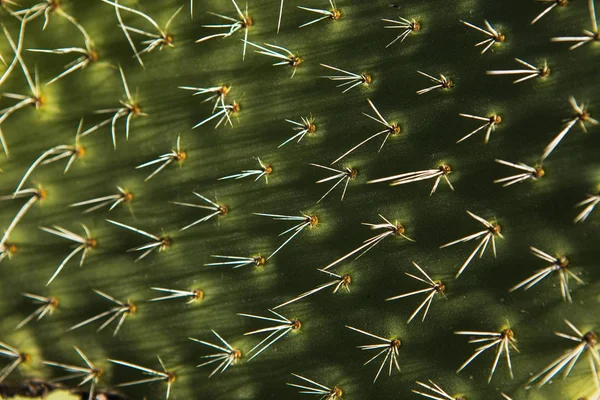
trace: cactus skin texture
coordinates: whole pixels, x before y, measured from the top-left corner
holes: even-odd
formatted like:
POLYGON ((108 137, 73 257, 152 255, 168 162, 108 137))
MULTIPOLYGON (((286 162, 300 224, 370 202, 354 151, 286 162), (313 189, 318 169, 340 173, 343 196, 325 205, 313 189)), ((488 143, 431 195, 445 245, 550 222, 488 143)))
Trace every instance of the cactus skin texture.
MULTIPOLYGON (((0 353, 0 367, 22 360, 1 384, 19 385, 32 378, 50 381, 72 374, 51 362, 87 368, 74 345, 94 364, 79 378, 59 382, 79 398, 88 398, 90 382, 96 382, 96 393, 116 392, 115 398, 164 399, 169 385, 171 399, 419 399, 425 393, 445 399, 599 399, 598 372, 591 372, 589 359, 599 354, 596 333, 600 333, 600 209, 572 222, 597 196, 600 183, 600 129, 592 118, 600 116, 600 44, 590 22, 589 0, 547 2, 478 0, 364 1, 339 0, 331 17, 297 7, 332 10, 328 0, 285 0, 279 33, 280 0, 248 0, 248 18, 228 37, 193 42, 224 30, 202 26, 230 22, 207 12, 240 18, 231 0, 196 0, 191 18, 188 0, 121 0, 117 2, 154 18, 161 29, 177 10, 162 44, 136 59, 118 22, 115 5, 98 0, 22 1, 18 6, 1 0, 0 19, 17 46, 23 18, 27 19, 20 55, 32 74, 37 69, 41 94, 36 101, 4 118, 0 124, 10 155, 0 159, 1 225, 6 231, 23 205, 32 202, 2 244, 5 256, 0 265, 0 341, 23 354, 0 353), (27 51, 84 46, 84 37, 73 21, 81 24, 94 42, 94 62, 46 86, 76 56, 27 51), (59 145, 71 145, 82 117, 80 148, 54 151, 68 157, 35 168, 22 188, 44 190, 12 200, 12 194, 29 167, 45 151, 59 145), (538 373, 578 344, 583 352, 565 380, 568 363, 551 379, 538 373), (247 334, 277 324, 290 331, 258 355, 254 347, 271 332, 247 334), (322 64, 354 73, 358 85, 348 91, 322 76, 343 75, 322 64), (414 171, 427 171, 409 178, 430 178, 395 186, 367 182, 414 171), (222 87, 229 88, 222 104, 201 94, 177 87, 222 87), (97 110, 121 107, 113 145, 110 122, 91 132, 85 132, 115 114, 96 114, 97 110), (538 170, 544 149, 567 123, 573 126, 538 170), (529 289, 514 287, 550 264, 557 268, 529 289), (386 233, 366 254, 337 261, 370 238, 386 233), (90 212, 72 204, 115 194, 106 206, 90 212), (286 47, 296 57, 283 61, 257 52, 282 51, 264 44, 286 47), (105 319, 77 325, 109 309, 117 319, 97 333, 105 319), (489 240, 481 258, 477 253, 457 279, 457 271, 482 240, 489 240), (591 36, 576 50, 559 38, 583 35, 586 28, 591 36), (220 352, 231 365, 209 376, 221 361, 196 369, 220 352), (488 384, 498 347, 511 352, 512 379, 504 352, 488 384), (248 257, 244 266, 205 264, 233 261, 212 255, 248 257), (173 289, 190 292, 165 301, 149 301, 171 293, 150 288, 173 289), (495 180, 522 173, 525 181, 504 187, 495 180), (333 160, 378 131, 385 131, 332 165, 333 160), (303 229, 272 257, 268 257, 295 231, 277 236, 297 224, 303 229), (25 317, 47 304, 43 317, 16 328, 25 317), (59 264, 78 246, 83 246, 48 285, 59 264), (456 373, 480 345, 495 344, 456 373), (278 318, 268 310, 273 310, 291 321, 279 323, 238 314, 278 318), (254 213, 317 217, 284 221, 254 213), (290 304, 284 303, 327 282, 330 286, 290 304), (153 242, 155 250, 136 262, 143 251, 126 251, 153 242), (231 112, 216 130, 219 117, 192 129, 210 115, 231 112), (145 230, 157 238, 145 237, 106 220, 145 230), (536 67, 517 76, 496 71, 527 70, 515 57, 536 67), (427 295, 433 298, 424 320, 425 307, 408 320, 427 295), (124 98, 119 66, 127 79, 132 98, 124 98), (560 276, 568 277, 571 298, 561 294, 560 276), (482 342, 469 343, 477 332, 498 333, 482 342), (519 170, 494 160, 526 164, 534 170, 519 170), (568 101, 571 96, 588 111, 577 114, 568 101), (154 377, 153 383, 119 387, 123 383, 154 377), (479 231, 475 240, 439 248, 479 231), (484 19, 499 33, 488 35, 467 24, 487 29, 484 19), (156 371, 149 375, 123 364, 132 363, 156 371), (306 125, 307 133, 279 146, 304 128, 287 120, 306 125), (60 227, 87 240, 75 244, 60 227), (22 293, 58 299, 48 304, 22 293), (119 306, 92 291, 108 294, 122 302, 119 306), (386 299, 424 289, 429 291, 393 300, 386 299), (212 217, 185 230, 180 229, 212 213, 212 217), (166 161, 166 167, 150 179, 143 180, 166 161), (66 175, 63 167, 73 153, 75 158, 66 175), (555 4, 550 11, 532 25, 535 16, 555 4), (485 124, 483 129, 457 144, 466 134, 485 124), (438 84, 442 86, 420 95, 415 92, 438 84), (468 216, 467 210, 483 219, 490 227, 468 216), (586 336, 580 340, 565 319, 586 336), (381 348, 360 350, 359 346, 383 344, 381 348), (164 154, 159 163, 136 169, 164 154), (339 186, 317 203, 339 178, 339 186), (406 29, 413 31, 385 47, 406 29), (377 372, 385 356, 388 360, 374 383, 377 372), (441 179, 435 193, 429 194, 437 177, 441 179), (297 28, 323 15, 323 21, 297 28), (182 206, 176 203, 197 204, 209 209, 182 206), (230 352, 212 330, 232 346, 230 352), (379 350, 385 353, 363 367, 379 350), (246 28, 249 42, 242 59, 246 28), (374 334, 386 342, 346 327, 374 334), (46 9, 50 21, 42 31, 46 9), (459 113, 493 119, 477 120, 459 113), (86 239, 83 223, 94 240, 86 239), (532 78, 513 85, 513 79, 532 78), (247 177, 232 176, 250 170, 247 177)), ((3 93, 31 94, 18 61, 0 86, 2 109, 20 101, 3 93)), ((142 16, 120 8, 124 24, 150 32, 158 31, 142 16)), ((0 38, 0 52, 9 70, 16 56, 4 35, 0 38)), ((129 30, 138 51, 149 38, 129 30)), ((247 4, 238 2, 243 17, 247 4)))

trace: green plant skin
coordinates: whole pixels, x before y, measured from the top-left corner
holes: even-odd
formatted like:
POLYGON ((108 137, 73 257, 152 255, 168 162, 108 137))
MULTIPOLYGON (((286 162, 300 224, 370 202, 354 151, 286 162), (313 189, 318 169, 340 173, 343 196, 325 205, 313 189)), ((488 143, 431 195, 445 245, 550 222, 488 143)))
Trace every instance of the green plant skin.
MULTIPOLYGON (((529 378, 565 351, 569 343, 552 332, 566 332, 565 317, 582 330, 600 330, 598 250, 600 218, 594 214, 583 224, 573 224, 574 205, 598 188, 600 128, 592 126, 586 136, 576 125, 545 163, 546 177, 503 189, 492 181, 514 172, 493 159, 533 164, 572 113, 567 101, 570 95, 589 105, 593 116, 599 116, 600 87, 596 82, 600 49, 596 42, 570 52, 566 44, 550 43, 549 37, 572 35, 590 27, 584 0, 555 9, 534 26, 528 23, 543 8, 532 0, 510 4, 491 0, 407 2, 395 10, 385 1, 338 1, 342 19, 296 28, 313 17, 294 6, 322 7, 322 1, 286 2, 281 33, 275 34, 280 1, 249 1, 249 12, 254 22, 248 40, 282 45, 304 58, 292 80, 290 68, 271 66, 273 60, 249 50, 242 62, 240 34, 196 45, 194 40, 213 32, 200 26, 217 22, 204 11, 235 15, 228 1, 210 0, 197 5, 193 21, 185 8, 172 25, 176 46, 144 55, 145 70, 134 60, 110 5, 82 0, 65 2, 64 9, 84 25, 97 45, 101 62, 42 89, 48 101, 41 110, 20 110, 1 125, 12 155, 0 161, 0 188, 9 195, 35 157, 54 145, 72 143, 80 117, 88 128, 103 119, 92 111, 117 106, 123 92, 115 64, 120 64, 147 117, 133 119, 128 142, 120 121, 115 151, 107 126, 81 140, 87 154, 64 176, 60 162, 37 169, 28 182, 46 187, 49 197, 33 207, 10 237, 19 250, 0 266, 0 340, 32 354, 32 361, 9 378, 60 376, 60 372, 41 365, 41 359, 80 365, 72 346, 77 345, 104 370, 101 388, 141 378, 141 373, 107 363, 108 357, 159 369, 156 354, 177 374, 172 399, 233 399, 304 398, 285 383, 296 373, 344 390, 344 399, 412 399, 416 381, 431 379, 451 393, 471 399, 501 399, 500 391, 519 399, 575 399, 595 391, 583 356, 566 381, 559 378, 542 388, 524 389, 529 378), (318 270, 375 235, 360 222, 377 223, 379 214, 401 222, 414 243, 398 238, 387 238, 361 258, 341 264, 332 271, 352 274, 351 293, 324 291, 282 309, 282 315, 300 318, 303 326, 250 362, 245 355, 258 341, 242 333, 264 327, 235 313, 267 314, 266 310, 327 281, 318 270), (370 112, 368 97, 385 117, 403 128, 378 154, 375 143, 368 143, 340 163, 359 170, 341 203, 337 189, 319 204, 314 204, 330 186, 314 183, 327 175, 308 163, 325 164, 382 127, 361 114, 370 112), (510 322, 521 353, 513 353, 514 380, 502 359, 490 385, 486 382, 494 355, 483 354, 458 375, 454 372, 476 348, 454 330, 502 330, 510 322), (211 255, 269 255, 284 240, 277 235, 292 225, 252 215, 256 212, 288 214, 315 213, 320 224, 301 233, 261 268, 206 267, 211 255), (508 293, 508 289, 546 265, 529 254, 528 246, 567 256, 586 285, 571 283, 573 304, 563 303, 555 276, 529 290, 508 293), (209 115, 212 105, 177 86, 209 86, 231 83, 229 101, 237 99, 242 107, 233 128, 191 127, 209 115), (459 279, 453 277, 476 243, 438 249, 441 245, 482 229, 465 211, 499 222, 505 239, 498 241, 498 255, 475 259, 459 279), (377 365, 361 365, 371 357, 355 347, 370 342, 344 326, 351 325, 385 337, 400 337, 400 372, 383 373, 373 385, 377 365), (81 269, 73 259, 49 287, 44 284, 70 250, 68 242, 37 229, 55 224, 80 233, 80 222, 87 225, 99 242, 81 269), (422 288, 403 273, 415 273, 412 260, 446 284, 447 299, 435 298, 426 320, 405 322, 421 300, 415 297, 385 303, 386 298, 422 288), (69 327, 106 310, 109 304, 90 290, 98 289, 139 306, 115 338, 110 327, 96 334, 97 323, 69 332, 69 327), (194 369, 210 351, 187 337, 214 342, 213 329, 245 354, 240 363, 209 379, 210 368, 194 369), (454 193, 442 181, 436 194, 429 196, 432 181, 393 187, 365 182, 385 176, 436 167, 441 163, 451 164, 454 193), (143 238, 105 222, 105 217, 174 239, 172 248, 138 261, 125 250, 145 243, 143 238), (486 70, 515 68, 514 56, 538 65, 546 59, 552 71, 549 77, 513 85, 510 77, 485 76, 486 70), (86 214, 68 204, 113 193, 117 184, 135 193, 132 205, 86 214), (176 206, 170 201, 195 202, 193 190, 230 207, 227 215, 179 233, 179 229, 204 215, 202 211, 176 206), (319 63, 374 75, 374 84, 344 93, 333 82, 317 77, 329 74, 319 63), (147 183, 142 181, 152 170, 133 168, 172 149, 179 133, 188 158, 180 166, 171 165, 147 183), (21 292, 59 297, 61 307, 53 314, 14 332, 14 326, 35 308, 21 292), (486 146, 480 133, 458 145, 456 141, 478 125, 458 116, 460 112, 480 115, 501 114, 504 119, 486 146), (458 21, 465 20, 480 25, 484 18, 506 34, 506 42, 483 54, 472 45, 484 38, 458 21), (419 17, 423 30, 385 49, 398 31, 384 30, 381 18, 419 17), (148 303, 156 294, 149 287, 204 290, 204 300, 186 306, 184 300, 148 303), (258 166, 254 156, 274 166, 268 183, 216 179, 258 166), (294 132, 284 119, 296 119, 313 114, 318 132, 278 149, 294 132), (415 71, 451 76, 456 85, 450 91, 414 94, 431 83, 415 71)), ((56 15, 42 34, 40 18, 27 26, 26 47, 50 48, 82 44, 76 29, 64 19, 56 15)), ((42 83, 59 73, 70 57, 24 52, 28 67, 37 65, 42 83)), ((154 17, 162 25, 185 0, 134 1, 121 1, 154 17)), ((164 399, 163 383, 122 389, 133 398, 164 399)), ((0 220, 6 228, 25 200, 3 201, 0 220)), ((17 69, 1 91, 22 93, 27 87, 17 69)), ((15 38, 19 23, 2 13, 2 20, 15 38)), ((12 54, 3 40, 0 54, 12 54)))

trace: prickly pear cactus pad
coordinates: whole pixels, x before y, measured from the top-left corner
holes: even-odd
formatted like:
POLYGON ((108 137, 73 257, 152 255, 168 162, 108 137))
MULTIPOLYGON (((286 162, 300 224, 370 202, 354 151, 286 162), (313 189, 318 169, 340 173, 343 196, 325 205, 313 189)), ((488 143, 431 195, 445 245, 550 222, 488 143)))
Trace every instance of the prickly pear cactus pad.
POLYGON ((5 398, 160 399, 514 399, 600 399, 600 251, 600 125, 600 40, 594 0, 448 1, 336 0, 63 0, 0 0, 0 129, 3 151, 0 176, 0 395, 5 398))

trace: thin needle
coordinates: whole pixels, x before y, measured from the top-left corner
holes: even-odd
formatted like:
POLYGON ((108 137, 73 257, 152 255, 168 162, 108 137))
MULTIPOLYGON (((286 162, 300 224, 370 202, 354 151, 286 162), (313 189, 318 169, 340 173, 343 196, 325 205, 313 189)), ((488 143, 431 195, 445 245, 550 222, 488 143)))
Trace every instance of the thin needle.
POLYGON ((139 261, 149 255, 152 251, 157 250, 160 252, 165 251, 172 246, 172 239, 167 236, 160 237, 149 233, 140 229, 118 222, 106 218, 106 221, 122 228, 129 230, 138 234, 146 237, 152 239, 152 241, 148 243, 132 248, 128 249, 127 252, 134 252, 139 251, 143 252, 140 256, 136 258, 135 262, 139 261))
POLYGON ((95 390, 100 378, 104 372, 101 368, 96 367, 84 353, 77 346, 73 346, 75 350, 86 365, 85 367, 76 366, 67 364, 47 361, 43 361, 43 364, 53 367, 59 368, 70 374, 54 380, 57 381, 61 381, 80 378, 82 379, 78 386, 79 388, 89 382, 90 382, 89 392, 87 400, 96 400, 95 390))
POLYGON ((311 115, 310 117, 301 117, 301 122, 299 122, 287 119, 285 121, 294 125, 293 130, 298 132, 288 139, 279 145, 278 148, 282 147, 289 142, 298 138, 298 143, 303 139, 306 134, 313 134, 316 132, 317 128, 314 123, 314 119, 311 115))
POLYGON ((335 87, 342 87, 347 86, 342 92, 343 94, 347 92, 353 88, 361 85, 368 86, 372 83, 373 79, 371 74, 365 72, 358 74, 351 72, 332 66, 325 64, 319 64, 323 67, 341 73, 337 75, 320 76, 324 78, 334 81, 339 81, 343 82, 339 84, 335 87))
POLYGON ((93 289, 94 292, 115 305, 108 310, 88 319, 69 328, 69 332, 106 317, 108 317, 105 321, 95 332, 99 332, 109 325, 109 324, 118 319, 117 324, 113 332, 113 336, 116 336, 125 320, 129 315, 134 314, 137 310, 137 306, 132 303, 128 300, 127 302, 122 302, 111 296, 99 290, 93 289))
MULTIPOLYGON (((79 27, 77 21, 63 10, 59 1, 53 0, 43 0, 42 2, 21 10, 10 13, 19 19, 27 20, 31 21, 44 14, 44 23, 42 27, 42 31, 46 29, 50 21, 51 13, 55 13, 63 17, 76 26, 79 27)), ((17 4, 9 1, 12 4, 16 5, 17 4)))
POLYGON ((453 192, 454 188, 447 176, 452 172, 452 168, 446 164, 442 164, 438 168, 405 173, 377 179, 366 182, 369 183, 375 183, 391 181, 390 186, 396 186, 429 179, 435 179, 430 195, 435 193, 440 182, 443 178, 453 192))
POLYGON ((328 177, 319 180, 315 183, 323 183, 328 182, 333 180, 337 180, 334 184, 317 202, 318 203, 322 200, 341 183, 345 181, 343 192, 342 190, 341 200, 343 201, 350 180, 356 178, 358 172, 355 168, 347 167, 341 170, 317 164, 311 163, 308 165, 310 165, 333 172, 335 173, 328 177))
POLYGON ((268 310, 277 318, 248 314, 238 313, 237 315, 244 317, 256 319, 264 321, 275 322, 277 325, 264 328, 244 333, 244 335, 249 335, 269 333, 264 339, 247 352, 249 354, 254 353, 249 359, 249 361, 256 357, 265 350, 292 331, 296 331, 301 328, 302 324, 299 319, 288 319, 280 314, 272 310, 268 310))
POLYGON ((380 214, 378 215, 385 223, 374 224, 370 223, 360 223, 363 225, 368 226, 373 230, 382 230, 384 231, 364 241, 362 245, 324 267, 322 270, 327 270, 330 268, 355 254, 360 253, 356 258, 359 258, 387 237, 390 236, 398 236, 414 243, 414 240, 406 236, 404 226, 397 222, 392 223, 380 214))
POLYGON ((370 106, 375 113, 376 117, 366 113, 363 113, 365 116, 377 122, 387 128, 370 136, 366 139, 362 141, 343 154, 332 162, 331 164, 335 164, 348 155, 369 141, 381 135, 385 135, 383 140, 378 150, 380 152, 390 135, 395 135, 400 134, 401 130, 400 126, 396 123, 391 123, 386 120, 377 109, 371 100, 367 99, 370 106))
POLYGON ((172 372, 167 370, 161 358, 156 356, 163 371, 155 370, 127 362, 118 360, 108 359, 108 361, 115 364, 142 371, 144 375, 149 375, 150 378, 117 384, 118 387, 132 386, 134 385, 150 383, 158 381, 165 381, 167 385, 165 397, 165 400, 168 400, 171 392, 172 385, 176 380, 176 375, 172 372))
POLYGON ((402 17, 398 17, 400 20, 382 19, 382 21, 392 24, 383 27, 389 29, 401 29, 402 31, 398 34, 396 38, 391 41, 386 47, 387 48, 394 44, 396 41, 400 40, 402 42, 409 36, 413 33, 420 31, 421 27, 421 23, 414 18, 410 20, 402 17))
POLYGON ((226 105, 222 106, 218 106, 219 111, 215 112, 211 115, 202 121, 193 126, 192 129, 196 128, 203 125, 211 120, 219 118, 215 127, 216 130, 224 121, 233 127, 233 124, 231 120, 231 115, 239 112, 241 108, 240 104, 234 100, 231 104, 226 105))
POLYGON ((0 110, 0 142, 6 155, 9 155, 8 149, 1 127, 2 123, 15 112, 31 105, 38 109, 44 105, 45 99, 41 92, 36 69, 33 80, 29 71, 22 58, 20 45, 22 45, 24 32, 24 22, 22 22, 18 46, 16 46, 7 29, 3 26, 4 33, 11 48, 15 54, 15 58, 5 73, 0 81, 0 86, 4 78, 10 73, 17 60, 20 65, 32 95, 26 95, 11 93, 2 93, 0 97, 5 97, 11 99, 20 100, 12 106, 0 110))
POLYGON ((144 179, 145 183, 151 179, 169 165, 176 162, 181 166, 183 162, 187 157, 187 153, 181 149, 180 143, 180 139, 181 135, 178 135, 176 144, 176 148, 167 153, 161 155, 157 158, 137 166, 134 168, 138 169, 159 164, 158 168, 157 168, 149 175, 144 179))
POLYGON ((45 285, 48 286, 58 275, 71 258, 75 257, 78 253, 82 253, 79 264, 80 268, 84 263, 90 250, 96 249, 98 243, 96 239, 92 237, 89 230, 86 225, 82 224, 81 225, 86 236, 82 236, 54 224, 52 228, 40 227, 43 231, 73 242, 75 245, 74 249, 66 256, 45 285))
POLYGON ((293 78, 296 72, 298 67, 303 61, 298 55, 296 55, 287 49, 283 47, 271 44, 264 43, 264 47, 248 41, 244 39, 244 43, 250 45, 259 49, 254 52, 271 57, 282 61, 275 62, 272 66, 289 66, 293 68, 291 78, 293 78))
POLYGON ((190 304, 197 301, 202 300, 204 296, 204 292, 200 289, 187 290, 183 290, 169 289, 156 287, 152 287, 149 289, 165 293, 168 293, 168 295, 150 299, 148 301, 152 302, 184 298, 190 297, 186 304, 190 304))
POLYGON ((349 294, 350 292, 349 286, 353 280, 349 274, 339 275, 328 271, 322 270, 317 271, 322 272, 335 279, 331 281, 318 286, 315 288, 303 293, 292 299, 278 305, 273 308, 273 310, 280 308, 312 295, 317 293, 324 289, 328 288, 333 287, 333 294, 337 293, 341 288, 345 289, 349 294))
POLYGON ((368 351, 372 350, 376 350, 378 353, 362 365, 366 365, 383 355, 384 355, 383 359, 372 383, 375 383, 387 362, 388 365, 388 375, 390 375, 394 366, 400 372, 400 368, 398 363, 399 349, 401 346, 401 342, 399 338, 390 339, 384 338, 354 327, 346 325, 347 328, 380 341, 377 343, 358 346, 359 349, 368 351))
POLYGON ((120 100, 121 108, 99 110, 94 113, 101 114, 113 114, 113 116, 88 129, 80 135, 81 137, 85 136, 110 123, 113 145, 116 150, 116 125, 119 119, 124 118, 126 119, 125 130, 127 140, 129 137, 131 120, 138 116, 145 116, 149 115, 142 111, 138 102, 133 98, 129 89, 123 69, 119 65, 119 70, 125 93, 125 100, 120 100))
POLYGON ((314 13, 320 16, 310 21, 299 26, 301 28, 308 26, 326 19, 330 19, 334 21, 341 19, 341 11, 336 7, 335 0, 329 0, 330 10, 322 9, 312 8, 301 6, 297 6, 299 9, 310 12, 314 13))
POLYGON ((574 42, 574 44, 569 47, 569 50, 573 50, 593 41, 600 42, 600 33, 598 29, 598 25, 595 10, 594 0, 588 0, 588 7, 591 23, 591 30, 583 30, 583 36, 554 37, 550 39, 553 42, 574 42))
POLYGON ((521 183, 529 179, 533 180, 537 180, 541 178, 545 175, 545 172, 541 165, 536 165, 535 168, 522 163, 514 163, 498 159, 494 161, 500 164, 511 167, 523 172, 503 178, 498 179, 494 180, 494 183, 502 183, 502 187, 506 187, 517 183, 521 183))
POLYGON ((293 232, 267 259, 267 260, 274 256, 278 252, 295 237, 307 227, 312 227, 318 224, 318 217, 315 215, 308 215, 301 212, 302 216, 295 216, 275 214, 255 213, 253 214, 256 215, 265 217, 269 217, 277 221, 293 221, 297 222, 297 224, 279 234, 280 237, 287 234, 293 232))
POLYGON ((554 150, 575 124, 579 123, 579 125, 583 131, 587 133, 587 128, 585 124, 589 123, 593 125, 597 125, 600 123, 596 119, 592 118, 584 103, 578 104, 576 100, 573 96, 569 96, 569 103, 575 114, 572 118, 568 119, 563 128, 551 142, 546 147, 542 156, 542 160, 545 160, 554 150))
POLYGON ((281 0, 280 3, 279 15, 278 17, 277 34, 278 34, 280 30, 281 23, 283 11, 284 0, 281 0))
POLYGON ((118 1, 102 0, 105 3, 114 6, 119 23, 119 25, 123 31, 133 51, 135 56, 142 67, 145 67, 141 60, 140 55, 145 53, 149 53, 158 48, 160 51, 165 46, 174 47, 172 35, 168 33, 170 25, 179 12, 183 9, 183 6, 178 9, 171 15, 164 28, 161 28, 156 21, 146 14, 138 10, 118 4, 118 1), (155 31, 151 32, 125 25, 120 14, 119 10, 124 10, 145 19, 153 27, 155 31), (147 46, 138 52, 131 38, 130 33, 134 33, 142 36, 148 38, 140 43, 147 46))
POLYGON ((218 86, 205 88, 199 87, 181 86, 177 87, 184 90, 188 90, 196 92, 192 96, 205 95, 209 96, 203 100, 203 103, 215 100, 215 102, 212 110, 213 114, 217 109, 219 105, 225 108, 225 99, 227 95, 231 89, 231 86, 222 85, 218 86))
POLYGON ((59 306, 59 301, 57 297, 46 297, 29 293, 23 293, 22 295, 27 298, 32 300, 35 304, 39 305, 37 309, 20 322, 15 328, 16 331, 21 328, 27 324, 35 318, 36 321, 40 321, 43 317, 47 315, 51 315, 59 306))
POLYGON ((541 67, 537 67, 518 58, 514 58, 518 63, 525 67, 525 69, 501 70, 494 70, 486 71, 486 75, 524 75, 512 82, 516 84, 526 81, 533 78, 539 77, 544 78, 550 75, 551 71, 546 61, 544 63, 541 67))
POLYGON ((487 20, 483 20, 486 27, 485 29, 465 21, 460 21, 465 25, 486 35, 488 38, 476 44, 475 47, 484 46, 481 52, 482 55, 488 50, 496 43, 501 43, 505 41, 505 35, 495 29, 491 26, 487 20))
POLYGON ((75 160, 84 156, 86 151, 84 147, 79 144, 79 139, 81 135, 81 131, 83 124, 83 119, 81 119, 75 136, 75 145, 61 145, 55 146, 47 150, 38 157, 30 166, 20 181, 14 193, 19 192, 33 171, 40 165, 46 165, 60 160, 67 159, 67 162, 63 173, 66 174, 75 160))
POLYGON ((441 74, 439 79, 421 71, 417 71, 419 74, 428 78, 434 83, 434 85, 417 91, 416 94, 421 95, 437 89, 451 89, 454 85, 453 81, 441 74))
POLYGON ((589 216, 597 205, 600 204, 600 194, 596 195, 590 195, 584 200, 576 204, 575 207, 581 207, 585 206, 583 210, 575 217, 574 222, 576 223, 580 222, 584 222, 589 216))
POLYGON ((483 124, 460 139, 455 143, 460 143, 465 140, 482 130, 485 129, 484 143, 487 144, 491 136, 491 134, 501 122, 502 120, 501 116, 496 114, 489 117, 484 117, 463 113, 459 113, 459 116, 467 118, 485 122, 483 124))
POLYGON ((24 41, 25 29, 28 18, 22 18, 19 33, 18 43, 15 47, 12 37, 4 25, 1 26, 8 42, 13 44, 11 46, 14 52, 14 56, 12 61, 7 67, 0 78, 0 87, 5 82, 21 59, 20 57, 24 41))
POLYGON ((26 214, 33 206, 37 201, 45 199, 47 196, 47 191, 41 187, 37 189, 24 189, 7 196, 1 196, 0 200, 5 200, 30 196, 26 203, 24 203, 11 222, 9 226, 5 231, 0 243, 0 263, 7 255, 9 258, 16 248, 16 247, 8 242, 10 235, 14 229, 26 214))
POLYGON ((425 298, 410 316, 407 323, 411 322, 421 309, 425 308, 423 314, 422 322, 426 317, 434 297, 437 293, 445 296, 444 292, 446 287, 444 283, 440 281, 434 281, 418 264, 413 261, 413 264, 421 274, 423 278, 408 273, 404 273, 408 276, 427 285, 427 288, 418 290, 395 296, 386 299, 386 301, 390 301, 421 294, 426 294, 425 298))
POLYGON ((219 340, 222 344, 218 345, 212 343, 190 337, 189 339, 195 342, 199 343, 212 349, 216 349, 219 352, 203 356, 202 358, 209 360, 195 366, 198 368, 217 363, 217 365, 208 377, 212 377, 215 373, 222 373, 232 365, 236 364, 242 356, 241 351, 233 347, 219 335, 216 331, 212 330, 212 332, 219 340))
POLYGON ((205 36, 195 41, 195 43, 201 43, 216 38, 221 38, 223 39, 231 36, 235 33, 242 30, 244 31, 244 43, 242 52, 243 60, 245 59, 249 29, 253 25, 253 21, 248 14, 248 4, 246 3, 245 14, 241 11, 235 0, 231 0, 237 12, 237 18, 211 12, 207 12, 210 14, 226 21, 227 23, 218 24, 202 25, 203 28, 216 29, 227 29, 226 32, 219 33, 205 36))
POLYGON ((531 25, 535 24, 537 22, 543 17, 547 14, 553 9, 558 6, 563 7, 569 4, 569 0, 536 0, 537 2, 542 3, 548 4, 550 3, 551 4, 547 7, 541 12, 531 21, 531 25))
POLYGON ((456 275, 456 279, 459 277, 473 259, 478 252, 480 252, 480 258, 482 257, 489 243, 491 242, 494 256, 496 258, 496 244, 495 240, 496 236, 503 238, 500 225, 496 223, 491 223, 484 219, 467 210, 467 213, 474 219, 482 224, 485 229, 475 233, 445 244, 439 247, 442 248, 452 246, 456 244, 463 243, 475 240, 479 240, 479 243, 460 268, 456 275))
POLYGON ((337 400, 341 399, 343 392, 341 388, 336 386, 330 388, 313 380, 294 373, 292 373, 293 376, 301 380, 301 384, 291 383, 285 383, 288 385, 295 388, 300 389, 299 394, 306 394, 320 396, 320 400, 337 400))
POLYGON ((93 198, 92 199, 70 204, 69 207, 76 207, 91 206, 83 211, 84 214, 91 212, 106 206, 110 205, 108 212, 112 210, 120 204, 127 204, 133 200, 134 195, 129 191, 119 186, 117 186, 118 193, 110 195, 93 198))
POLYGON ((226 176, 224 177, 218 178, 218 180, 223 180, 236 179, 234 180, 242 179, 248 177, 255 177, 254 182, 258 181, 260 178, 264 177, 267 184, 268 182, 268 177, 273 171, 272 165, 263 163, 261 159, 257 157, 257 160, 260 166, 260 169, 252 170, 244 170, 240 173, 226 176))
POLYGON ((515 335, 513 330, 508 328, 498 332, 466 331, 456 331, 455 334, 460 335, 466 335, 471 337, 468 343, 483 343, 480 347, 476 348, 472 356, 467 359, 459 368, 456 373, 460 372, 481 354, 490 349, 496 348, 496 354, 488 379, 488 383, 490 383, 494 374, 500 358, 504 352, 505 355, 511 378, 513 377, 512 365, 510 357, 510 352, 511 348, 518 352, 515 335))
POLYGON ((72 21, 82 34, 85 40, 85 48, 79 47, 71 47, 51 49, 28 49, 28 51, 50 54, 64 55, 67 54, 79 54, 79 57, 64 66, 64 71, 45 84, 50 85, 70 74, 78 70, 83 70, 93 63, 98 61, 98 54, 95 48, 94 42, 92 40, 85 29, 74 20, 72 21))
POLYGON ((569 375, 572 369, 583 354, 587 354, 592 377, 597 387, 600 387, 598 372, 600 368, 600 361, 598 336, 596 332, 589 331, 584 334, 569 321, 565 319, 564 321, 573 333, 555 332, 555 335, 568 340, 576 342, 576 346, 567 350, 559 357, 551 363, 539 373, 530 379, 528 383, 532 383, 538 380, 538 386, 541 387, 553 379, 552 378, 562 371, 564 380, 569 375))
POLYGON ((10 363, 0 370, 0 384, 18 367, 22 364, 27 362, 32 358, 29 354, 22 352, 15 348, 5 343, 0 342, 0 355, 11 359, 10 363))
POLYGON ((229 209, 224 205, 220 205, 216 203, 196 192, 191 192, 209 205, 200 205, 191 203, 173 202, 170 203, 174 204, 187 207, 205 209, 210 211, 209 214, 197 220, 192 223, 187 225, 180 229, 180 231, 186 230, 200 223, 205 222, 215 217, 227 215, 229 209))
POLYGON ((219 259, 227 260, 227 261, 208 263, 203 265, 208 266, 232 266, 232 269, 237 269, 249 265, 262 266, 266 263, 266 259, 260 255, 252 257, 226 256, 222 255, 211 255, 211 257, 219 259))
POLYGON ((534 256, 551 264, 545 268, 535 271, 534 274, 512 287, 509 291, 510 292, 523 288, 527 290, 553 274, 558 275, 562 300, 571 303, 572 300, 568 284, 570 277, 580 284, 585 284, 575 273, 570 270, 570 262, 566 256, 553 256, 530 245, 530 250, 534 256))
POLYGON ((412 392, 419 395, 430 399, 439 400, 455 400, 464 399, 461 397, 454 397, 449 394, 445 391, 438 385, 431 380, 428 380, 429 384, 417 381, 415 382, 419 385, 432 393, 428 393, 413 389, 412 392))

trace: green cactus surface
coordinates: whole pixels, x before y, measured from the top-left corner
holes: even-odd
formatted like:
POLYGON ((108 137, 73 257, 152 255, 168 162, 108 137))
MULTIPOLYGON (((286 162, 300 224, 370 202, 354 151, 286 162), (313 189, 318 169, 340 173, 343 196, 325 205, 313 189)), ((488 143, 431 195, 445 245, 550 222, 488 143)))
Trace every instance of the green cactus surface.
POLYGON ((337 399, 598 400, 600 396, 600 210, 593 210, 600 199, 600 113, 600 36, 592 0, 247 0, 93 0, 1 0, 0 127, 5 155, 0 155, 0 261, 0 394, 5 398, 91 399, 337 399))

